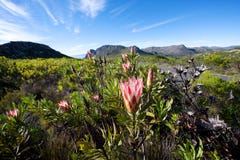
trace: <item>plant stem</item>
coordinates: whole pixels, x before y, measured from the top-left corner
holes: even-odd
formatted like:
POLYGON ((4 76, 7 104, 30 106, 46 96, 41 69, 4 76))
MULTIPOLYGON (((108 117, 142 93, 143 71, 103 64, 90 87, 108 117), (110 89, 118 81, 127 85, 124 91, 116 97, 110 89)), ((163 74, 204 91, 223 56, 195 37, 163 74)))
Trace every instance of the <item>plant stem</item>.
POLYGON ((133 140, 132 144, 133 150, 133 159, 136 160, 137 159, 137 155, 136 140, 136 114, 135 113, 131 114, 133 115, 132 119, 133 118, 132 120, 133 124, 133 140))

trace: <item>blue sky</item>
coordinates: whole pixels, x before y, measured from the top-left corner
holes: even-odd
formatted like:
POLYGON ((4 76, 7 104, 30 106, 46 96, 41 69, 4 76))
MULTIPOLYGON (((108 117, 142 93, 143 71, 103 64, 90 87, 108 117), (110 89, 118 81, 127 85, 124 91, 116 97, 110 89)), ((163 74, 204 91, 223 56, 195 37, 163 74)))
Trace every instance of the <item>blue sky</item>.
POLYGON ((153 46, 163 46, 183 44, 188 47, 203 46, 219 46, 240 45, 240 0, 0 0, 0 44, 12 41, 31 41, 46 44, 55 49, 67 55, 73 56, 83 54, 90 49, 95 49, 105 44, 116 44, 128 46, 136 45, 141 48, 153 46))

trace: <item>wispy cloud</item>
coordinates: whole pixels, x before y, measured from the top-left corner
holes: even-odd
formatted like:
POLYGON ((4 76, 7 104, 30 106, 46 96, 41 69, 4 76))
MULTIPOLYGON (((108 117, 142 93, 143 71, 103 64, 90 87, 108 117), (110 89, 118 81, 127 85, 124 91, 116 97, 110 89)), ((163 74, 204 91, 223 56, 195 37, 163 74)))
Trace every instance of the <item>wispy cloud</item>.
POLYGON ((161 21, 157 23, 149 25, 144 27, 139 28, 135 28, 131 31, 135 33, 136 32, 140 32, 152 29, 157 27, 171 23, 177 21, 181 19, 183 19, 183 17, 177 17, 175 18, 170 19, 163 21, 161 21))
POLYGON ((12 14, 16 16, 21 16, 27 18, 29 17, 29 14, 21 7, 17 5, 9 0, 0 0, 0 6, 4 9, 11 13, 12 14))
POLYGON ((41 0, 37 0, 37 1, 45 11, 47 14, 51 19, 54 23, 54 25, 58 25, 60 23, 58 21, 49 9, 47 5, 41 0))
POLYGON ((87 16, 93 18, 97 16, 99 12, 103 10, 105 6, 106 0, 80 0, 76 1, 70 0, 70 9, 80 11, 86 15, 87 16))
POLYGON ((125 12, 132 4, 131 0, 130 2, 129 2, 117 7, 110 11, 110 14, 114 16, 117 16, 125 12))
POLYGON ((48 38, 40 36, 39 36, 32 33, 27 32, 25 28, 25 27, 2 20, 0 20, 0 40, 5 42, 8 41, 16 41, 20 40, 33 41, 41 41, 48 38))
POLYGON ((129 29, 134 27, 140 24, 141 23, 143 22, 134 22, 132 23, 127 24, 123 27, 126 28, 128 28, 129 29))

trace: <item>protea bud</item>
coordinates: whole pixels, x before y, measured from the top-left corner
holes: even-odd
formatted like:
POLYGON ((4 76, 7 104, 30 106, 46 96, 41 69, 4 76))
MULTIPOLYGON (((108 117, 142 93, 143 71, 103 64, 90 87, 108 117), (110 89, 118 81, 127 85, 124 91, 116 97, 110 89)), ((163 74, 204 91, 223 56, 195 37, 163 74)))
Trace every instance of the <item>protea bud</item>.
POLYGON ((125 83, 120 83, 120 90, 121 90, 125 105, 128 112, 132 113, 137 111, 139 107, 139 103, 141 96, 143 88, 143 80, 139 78, 139 79, 134 78, 136 77, 131 77, 133 78, 129 78, 128 81, 124 82, 125 83))
POLYGON ((177 74, 174 74, 173 77, 175 80, 177 78, 177 74))
POLYGON ((127 59, 128 55, 129 54, 122 54, 122 59, 125 60, 127 59))
POLYGON ((179 66, 175 68, 177 73, 182 74, 184 70, 182 66, 179 66))
POLYGON ((100 98, 99 95, 95 95, 91 97, 93 98, 93 100, 97 102, 101 99, 100 98))
POLYGON ((192 58, 188 59, 188 63, 192 63, 194 60, 193 56, 192 58))
POLYGON ((66 100, 63 100, 59 102, 58 105, 61 110, 67 111, 71 108, 70 107, 67 102, 66 100))
POLYGON ((122 67, 124 71, 124 72, 128 72, 130 69, 130 62, 128 61, 127 63, 123 63, 122 66, 122 67))
POLYGON ((85 95, 85 93, 86 93, 84 89, 83 89, 79 92, 83 95, 85 95))
POLYGON ((151 68, 149 68, 148 73, 147 81, 147 85, 148 87, 152 85, 153 79, 153 69, 151 68))
POLYGON ((199 71, 195 71, 194 75, 194 79, 195 78, 199 77, 201 73, 199 71))
POLYGON ((13 109, 15 110, 9 110, 6 114, 8 118, 9 120, 10 118, 11 117, 15 117, 19 114, 19 110, 17 109, 13 109))
POLYGON ((132 46, 130 50, 132 55, 134 55, 136 51, 136 50, 135 46, 132 46))
POLYGON ((203 65, 201 65, 195 68, 201 73, 208 69, 205 65, 201 64, 203 65))
POLYGON ((87 53, 87 57, 90 59, 92 56, 92 54, 90 50, 88 50, 87 53))

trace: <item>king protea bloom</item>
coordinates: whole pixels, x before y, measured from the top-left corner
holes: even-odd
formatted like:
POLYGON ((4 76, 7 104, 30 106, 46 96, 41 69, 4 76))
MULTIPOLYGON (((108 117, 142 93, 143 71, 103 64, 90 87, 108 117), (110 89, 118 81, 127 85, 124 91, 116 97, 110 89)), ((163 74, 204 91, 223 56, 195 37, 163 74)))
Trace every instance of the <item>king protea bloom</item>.
POLYGON ((71 108, 70 107, 66 100, 63 100, 59 102, 58 105, 60 109, 67 111, 71 108))
POLYGON ((19 114, 19 110, 17 109, 13 109, 15 110, 9 110, 6 115, 7 115, 8 119, 10 119, 10 117, 15 117, 19 114))
POLYGON ((151 67, 148 71, 147 84, 148 87, 152 85, 153 79, 153 70, 151 67))
POLYGON ((141 96, 143 88, 143 82, 142 78, 135 79, 137 78, 133 77, 131 78, 129 78, 128 81, 121 83, 120 84, 120 90, 121 90, 124 101, 127 111, 131 113, 131 112, 135 112, 137 111, 139 107, 139 103, 141 96))
POLYGON ((123 63, 122 66, 122 67, 124 71, 124 72, 128 72, 130 69, 130 62, 128 61, 127 63, 123 63))

